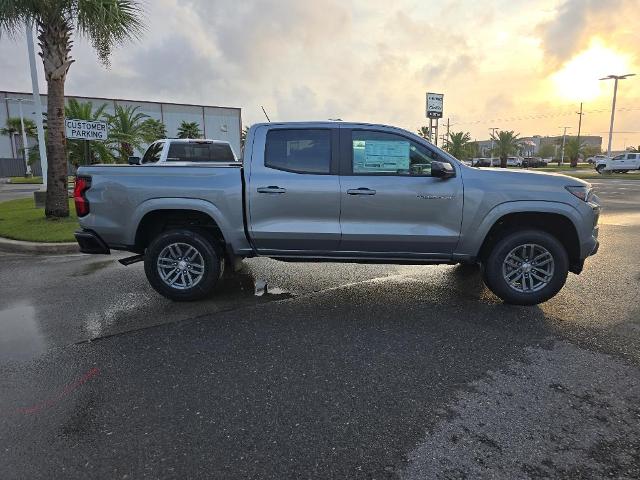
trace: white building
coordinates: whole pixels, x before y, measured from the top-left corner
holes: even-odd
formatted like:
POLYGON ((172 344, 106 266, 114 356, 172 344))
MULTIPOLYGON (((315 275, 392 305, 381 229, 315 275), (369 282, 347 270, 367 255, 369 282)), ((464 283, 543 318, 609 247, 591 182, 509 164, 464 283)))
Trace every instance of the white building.
MULTIPOLYGON (((113 114, 116 105, 140 107, 136 110, 164 123, 169 137, 176 137, 178 127, 182 121, 198 123, 204 138, 208 138, 229 141, 236 154, 240 157, 240 136, 242 128, 240 108, 214 106, 206 105, 181 104, 166 102, 156 102, 110 98, 67 96, 66 100, 73 98, 80 102, 92 102, 94 109, 106 103, 105 113, 113 114)), ((19 118, 19 104, 15 99, 24 98, 23 109, 25 118, 35 119, 31 93, 20 92, 0 91, 0 128, 4 128, 9 117, 19 118)), ((0 135, 0 158, 16 158, 16 152, 8 135, 0 135)), ((44 113, 46 111, 47 95, 40 95, 44 113)), ((30 146, 36 141, 29 140, 30 146)), ((21 145, 21 141, 19 137, 16 141, 21 145)))

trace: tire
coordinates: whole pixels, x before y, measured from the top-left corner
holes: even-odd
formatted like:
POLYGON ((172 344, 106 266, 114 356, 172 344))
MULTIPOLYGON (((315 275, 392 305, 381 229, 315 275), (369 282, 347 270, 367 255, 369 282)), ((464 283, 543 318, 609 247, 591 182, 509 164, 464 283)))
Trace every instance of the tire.
POLYGON ((145 253, 145 271, 148 281, 155 290, 165 297, 175 301, 193 301, 201 299, 209 295, 222 275, 223 271, 222 256, 205 236, 199 232, 184 229, 163 232, 151 242, 145 253))
POLYGON ((488 288, 506 303, 517 305, 535 305, 546 301, 555 296, 564 285, 568 274, 569 262, 567 253, 563 245, 552 235, 546 232, 538 230, 527 230, 509 233, 496 243, 483 265, 483 277, 488 288), (529 256, 539 259, 535 265, 525 260, 531 260, 529 256), (517 257, 526 261, 521 263, 513 260, 517 257), (527 250, 522 250, 522 245, 527 245, 527 250))
POLYGON ((605 166, 603 165, 599 165, 596 167, 596 171, 600 174, 603 174, 604 172, 604 170, 605 166))

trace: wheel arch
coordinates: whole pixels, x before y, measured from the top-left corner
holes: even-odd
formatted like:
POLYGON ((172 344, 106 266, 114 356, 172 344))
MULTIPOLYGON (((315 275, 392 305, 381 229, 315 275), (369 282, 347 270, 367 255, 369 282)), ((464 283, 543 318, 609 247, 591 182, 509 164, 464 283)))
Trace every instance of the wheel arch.
POLYGON ((489 216, 478 230, 479 236, 482 241, 476 245, 473 256, 481 261, 486 258, 492 248, 505 234, 520 230, 533 229, 544 231, 552 235, 561 242, 568 254, 571 272, 577 273, 581 271, 583 263, 580 258, 580 239, 573 216, 573 207, 554 204, 554 208, 545 210, 539 208, 495 209, 494 215, 489 216))
POLYGON ((181 228, 188 228, 206 231, 215 244, 226 249, 227 239, 226 223, 221 213, 214 205, 209 202, 190 199, 161 199, 161 201, 151 200, 142 204, 136 211, 134 217, 131 242, 134 247, 134 251, 142 253, 154 237, 163 231, 181 228))

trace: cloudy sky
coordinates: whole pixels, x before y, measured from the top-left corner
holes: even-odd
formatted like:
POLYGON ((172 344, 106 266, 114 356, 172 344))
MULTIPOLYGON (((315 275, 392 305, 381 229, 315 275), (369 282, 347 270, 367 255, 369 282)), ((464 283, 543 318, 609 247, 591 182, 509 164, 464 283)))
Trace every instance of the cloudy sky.
MULTIPOLYGON (((487 138, 489 127, 514 130, 524 135, 557 135, 565 125, 577 132, 579 102, 584 101, 583 133, 607 136, 613 83, 597 81, 603 75, 636 72, 638 76, 620 83, 613 148, 640 144, 640 0, 314 0, 146 0, 144 4, 147 27, 144 37, 115 51, 110 70, 99 64, 87 42, 77 38, 67 84, 67 94, 195 103, 242 107, 244 124, 265 120, 259 105, 264 105, 273 120, 341 119, 394 124, 412 130, 424 123, 425 91, 445 93, 445 117, 449 117, 454 131, 466 130, 478 139, 487 138)), ((30 86, 25 41, 0 38, 0 90, 28 90, 30 86)))

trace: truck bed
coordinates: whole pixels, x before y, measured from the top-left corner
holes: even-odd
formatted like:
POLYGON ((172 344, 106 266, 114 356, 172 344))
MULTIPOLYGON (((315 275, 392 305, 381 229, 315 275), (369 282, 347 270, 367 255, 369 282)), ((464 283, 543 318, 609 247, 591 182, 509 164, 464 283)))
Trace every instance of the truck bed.
POLYGON ((81 219, 82 228, 99 230, 103 240, 113 248, 129 250, 135 245, 137 229, 145 215, 152 211, 163 210, 196 209, 211 216, 229 237, 227 241, 237 249, 244 249, 248 247, 244 230, 243 207, 242 165, 238 163, 221 164, 205 163, 182 163, 172 164, 134 166, 128 165, 101 165, 82 167, 78 170, 78 176, 91 176, 91 188, 85 193, 90 205, 90 213, 81 219))

